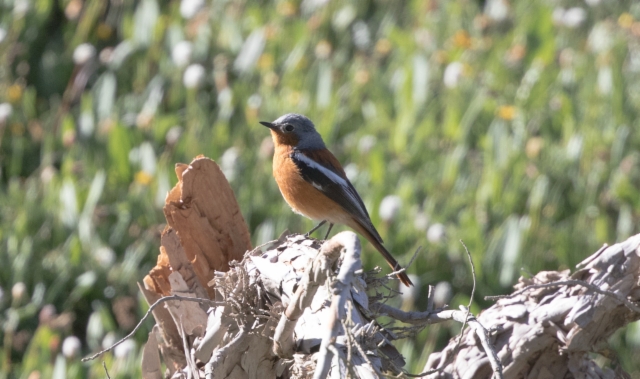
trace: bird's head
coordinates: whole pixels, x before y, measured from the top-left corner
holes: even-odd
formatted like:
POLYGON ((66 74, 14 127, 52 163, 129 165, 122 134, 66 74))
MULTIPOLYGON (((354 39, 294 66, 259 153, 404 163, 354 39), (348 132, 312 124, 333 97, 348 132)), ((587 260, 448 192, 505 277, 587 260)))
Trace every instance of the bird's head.
POLYGON ((285 145, 300 149, 316 149, 325 148, 325 145, 320 135, 316 130, 312 121, 303 115, 290 113, 282 116, 272 122, 261 121, 260 123, 270 129, 276 146, 281 145, 285 145))

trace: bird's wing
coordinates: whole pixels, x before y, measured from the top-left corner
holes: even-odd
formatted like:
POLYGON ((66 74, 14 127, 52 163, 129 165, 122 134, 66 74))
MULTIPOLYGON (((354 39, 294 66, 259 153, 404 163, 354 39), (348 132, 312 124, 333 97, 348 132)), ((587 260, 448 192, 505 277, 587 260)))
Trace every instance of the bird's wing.
POLYGON ((325 149, 317 150, 294 150, 289 156, 295 164, 304 180, 311 184, 318 190, 330 199, 337 203, 351 215, 381 243, 382 239, 371 222, 370 217, 362 200, 357 192, 346 176, 346 175, 340 164, 333 154, 325 149))

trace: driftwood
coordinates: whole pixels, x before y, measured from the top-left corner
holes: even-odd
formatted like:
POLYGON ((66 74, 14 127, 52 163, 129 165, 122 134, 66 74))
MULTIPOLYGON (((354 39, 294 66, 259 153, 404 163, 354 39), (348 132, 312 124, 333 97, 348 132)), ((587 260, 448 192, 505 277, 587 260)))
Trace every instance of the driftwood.
POLYGON ((602 249, 579 265, 577 272, 543 272, 530 279, 521 278, 513 294, 500 299, 476 318, 466 310, 433 309, 431 294, 425 311, 406 312, 386 305, 388 283, 396 279, 363 272, 359 256, 361 247, 356 235, 350 232, 339 233, 328 241, 319 241, 300 235, 284 235, 277 240, 251 250, 248 231, 229 186, 216 163, 199 157, 189 165, 177 166, 176 171, 180 181, 168 196, 165 211, 169 225, 163 234, 158 264, 145 279, 140 289, 151 306, 145 318, 152 314, 156 321, 143 352, 143 378, 339 378, 343 377, 376 378, 388 375, 406 376, 403 358, 392 344, 394 340, 407 337, 430 324, 452 320, 469 325, 459 338, 454 338, 441 352, 431 354, 422 376, 432 378, 599 378, 619 377, 625 374, 598 366, 589 353, 601 350, 612 332, 640 317, 637 301, 640 296, 640 234, 623 243, 602 249), (393 331, 381 326, 376 320, 382 315, 397 321, 393 331), (167 369, 162 372, 161 360, 167 369))
MULTIPOLYGON (((577 265, 577 271, 571 274, 568 270, 563 271, 541 272, 531 278, 520 278, 513 294, 500 297, 495 305, 482 312, 478 319, 482 325, 492 331, 491 340, 504 367, 504 378, 612 378, 629 377, 619 369, 601 368, 593 358, 592 353, 606 350, 608 337, 615 331, 640 318, 640 308, 636 302, 640 299, 640 233, 622 243, 604 247, 577 265)), ((456 354, 456 341, 452 341, 442 352, 431 354, 424 371, 440 369, 428 378, 481 378, 490 376, 491 370, 484 349, 470 332, 466 330, 456 354)))

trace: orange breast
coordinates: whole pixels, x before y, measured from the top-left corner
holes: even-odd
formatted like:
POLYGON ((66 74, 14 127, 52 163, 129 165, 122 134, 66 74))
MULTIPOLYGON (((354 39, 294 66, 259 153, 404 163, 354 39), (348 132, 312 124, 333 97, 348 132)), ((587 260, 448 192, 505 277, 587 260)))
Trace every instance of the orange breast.
POLYGON ((327 197, 321 192, 303 179, 296 165, 288 156, 292 151, 291 147, 281 145, 276 148, 273 163, 273 173, 280 190, 285 200, 294 211, 307 217, 316 220, 326 220, 332 223, 346 224, 348 218, 344 217, 344 212, 339 205, 327 197))

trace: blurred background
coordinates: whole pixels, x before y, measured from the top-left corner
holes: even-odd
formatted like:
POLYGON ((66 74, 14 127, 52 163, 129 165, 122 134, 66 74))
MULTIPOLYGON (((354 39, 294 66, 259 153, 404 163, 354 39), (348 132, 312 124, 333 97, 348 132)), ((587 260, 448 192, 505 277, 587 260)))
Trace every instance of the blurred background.
MULTIPOLYGON (((569 269, 606 243, 616 243, 637 232, 640 215, 640 5, 632 1, 584 0, 506 1, 431 0, 161 1, 3 0, 0 7, 0 378, 104 378, 103 360, 112 378, 139 377, 140 350, 153 323, 149 321, 134 338, 90 365, 78 362, 80 357, 108 346, 130 331, 148 308, 135 285, 155 263, 164 219, 161 209, 166 193, 176 181, 173 166, 202 154, 217 160, 232 185, 256 245, 276 237, 283 231, 306 232, 313 223, 292 213, 282 199, 271 174, 272 143, 268 130, 258 123, 293 111, 311 118, 361 194, 388 248, 406 265, 418 246, 423 250, 408 271, 422 285, 393 304, 424 310, 427 284, 437 285, 437 301, 455 306, 468 303, 472 280, 461 238, 468 247, 476 265, 478 285, 472 311, 491 305, 482 297, 509 292, 518 278, 543 270, 569 269)), ((435 325, 399 345, 410 372, 420 372, 430 352, 443 346, 460 325, 435 325)), ((611 338, 612 349, 599 358, 603 365, 619 366, 640 378, 640 328, 634 323, 611 338)), ((365 266, 388 268, 371 247, 365 244, 365 266)))

